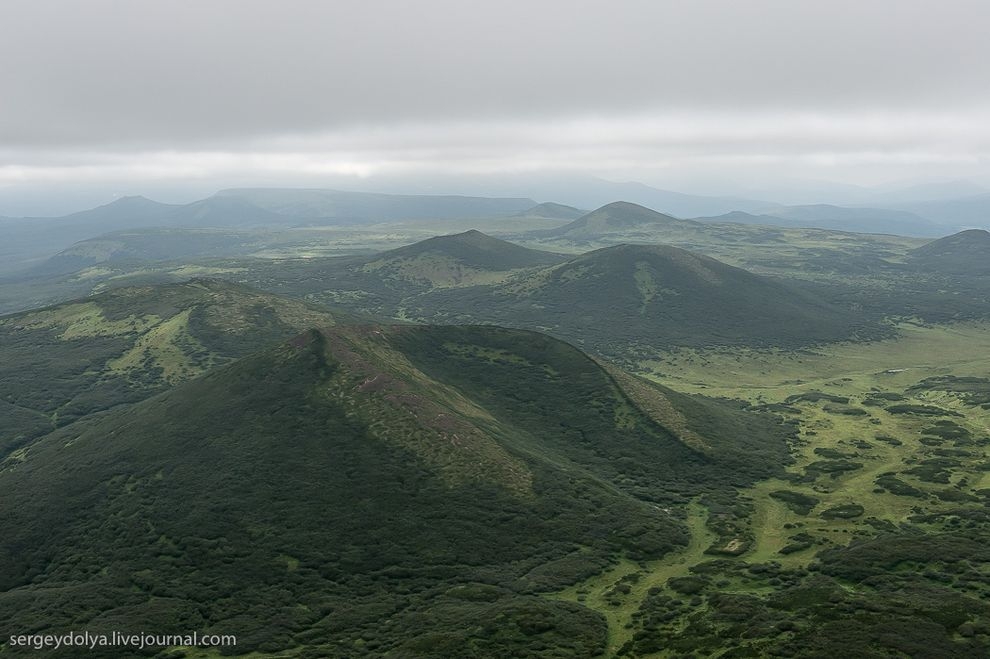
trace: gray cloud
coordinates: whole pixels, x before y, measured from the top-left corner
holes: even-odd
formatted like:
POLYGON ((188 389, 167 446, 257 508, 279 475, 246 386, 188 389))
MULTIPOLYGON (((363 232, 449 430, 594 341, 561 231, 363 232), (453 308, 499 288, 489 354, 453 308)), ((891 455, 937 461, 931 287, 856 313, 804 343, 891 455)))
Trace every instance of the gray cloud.
POLYGON ((462 168, 475 171, 562 169, 625 173, 683 167, 804 166, 809 168, 920 167, 985 172, 990 145, 987 128, 990 4, 979 0, 896 0, 805 2, 792 0, 588 1, 466 2, 462 0, 385 1, 123 0, 6 0, 0 7, 0 182, 113 178, 193 178, 244 173, 359 174, 462 168))

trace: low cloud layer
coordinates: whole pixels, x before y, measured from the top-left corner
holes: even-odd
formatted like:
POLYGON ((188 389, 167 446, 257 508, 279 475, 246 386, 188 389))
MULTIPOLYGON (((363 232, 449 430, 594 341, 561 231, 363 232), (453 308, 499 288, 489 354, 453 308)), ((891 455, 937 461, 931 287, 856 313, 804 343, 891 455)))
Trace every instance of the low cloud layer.
POLYGON ((980 1, 927 2, 917 0, 815 3, 772 1, 464 3, 455 1, 267 2, 232 0, 197 2, 8 0, 0 8, 0 184, 76 181, 289 177, 293 176, 570 171, 654 180, 691 173, 776 172, 864 182, 907 176, 988 176, 990 88, 984 72, 990 49, 985 33, 990 6, 980 1))

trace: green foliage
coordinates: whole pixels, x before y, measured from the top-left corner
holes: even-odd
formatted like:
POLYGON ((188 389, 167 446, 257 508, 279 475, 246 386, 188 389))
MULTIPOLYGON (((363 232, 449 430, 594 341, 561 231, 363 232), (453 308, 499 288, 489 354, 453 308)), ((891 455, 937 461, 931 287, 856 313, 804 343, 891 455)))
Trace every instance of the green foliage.
MULTIPOLYGON (((636 408, 599 365, 572 347, 539 334, 493 328, 427 328, 399 327, 310 332, 283 346, 247 357, 126 408, 86 418, 33 441, 22 458, 0 468, 0 497, 6 506, 0 541, 0 618, 6 627, 34 631, 187 628, 239 635, 238 652, 272 653, 295 647, 322 656, 448 656, 456 646, 458 656, 591 656, 602 651, 605 627, 600 615, 578 605, 535 597, 596 573, 620 555, 649 560, 685 544, 687 537, 677 515, 659 514, 656 502, 673 505, 703 491, 725 491, 775 470, 767 456, 785 454, 786 429, 772 419, 692 398, 699 410, 714 410, 720 430, 763 434, 746 438, 767 453, 740 470, 724 437, 725 457, 698 455, 636 408), (507 476, 461 478, 458 461, 443 463, 425 449, 435 435, 468 448, 472 426, 509 454, 526 489, 507 476)), ((503 468, 494 462, 480 465, 497 476, 503 468)))
POLYGON ((828 474, 834 477, 838 476, 845 472, 855 471, 863 468, 863 464, 849 460, 841 459, 837 460, 824 460, 812 462, 805 467, 805 472, 807 476, 814 478, 822 474, 828 474))
POLYGON ((770 493, 769 496, 773 498, 784 502, 791 510, 800 515, 808 515, 811 511, 820 501, 818 498, 803 494, 798 492, 786 490, 778 490, 770 493))
POLYGON ((964 403, 974 406, 990 404, 990 378, 980 377, 961 377, 948 375, 928 378, 911 387, 909 391, 941 391, 959 394, 964 403))
MULTIPOLYGON (((658 651, 715 654, 722 656, 859 657, 915 656, 924 657, 980 657, 990 651, 990 606, 981 600, 990 583, 978 566, 986 557, 985 541, 954 535, 891 535, 822 552, 811 570, 783 568, 779 563, 750 564, 726 559, 698 565, 691 570, 704 580, 687 582, 693 598, 681 597, 680 582, 669 583, 675 597, 657 588, 645 599, 635 617, 634 639, 620 650, 619 656, 641 656, 658 651), (713 582, 727 588, 703 586, 713 582)), ((811 546, 811 537, 800 533, 786 554, 811 546)))
POLYGON ((145 399, 172 384, 292 336, 312 325, 328 326, 347 316, 215 280, 194 280, 188 283, 150 288, 123 288, 85 299, 0 319, 0 404, 10 412, 0 416, 0 458, 45 433, 91 414, 145 399))
POLYGON ((922 498, 926 496, 923 491, 910 485, 890 474, 886 474, 878 477, 875 482, 880 487, 895 495, 922 498))
POLYGON ((797 402, 817 402, 824 401, 841 404, 848 404, 851 400, 846 396, 839 396, 817 391, 811 391, 790 396, 785 399, 784 404, 791 404, 797 402))
POLYGON ((901 404, 888 406, 886 409, 890 414, 909 414, 923 416, 961 416, 959 413, 936 406, 932 405, 918 404, 901 404))

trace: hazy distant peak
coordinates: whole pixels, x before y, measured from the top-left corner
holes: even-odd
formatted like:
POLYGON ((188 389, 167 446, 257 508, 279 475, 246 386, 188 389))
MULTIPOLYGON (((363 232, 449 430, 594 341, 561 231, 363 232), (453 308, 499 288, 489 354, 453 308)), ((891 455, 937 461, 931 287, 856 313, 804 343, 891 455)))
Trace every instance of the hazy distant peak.
POLYGON ((666 217, 672 219, 678 219, 671 216, 635 203, 620 200, 612 202, 601 207, 592 213, 612 213, 635 214, 641 216, 652 218, 656 216, 666 217))
POLYGON ((158 202, 141 195, 131 195, 129 196, 122 196, 106 204, 102 205, 96 208, 138 208, 161 207, 166 207, 171 205, 158 202))
POLYGON ((565 219, 572 220, 580 217, 586 213, 577 208, 563 204, 552 202, 544 202, 525 211, 519 214, 521 216, 531 216, 558 219, 565 219))
POLYGON ((474 229, 459 233, 433 237, 407 246, 386 252, 378 260, 413 259, 428 256, 441 256, 475 269, 492 270, 508 270, 517 268, 551 264, 560 262, 564 257, 554 253, 531 249, 493 237, 474 229))
POLYGON ((554 236, 563 235, 574 238, 589 238, 646 226, 654 228, 665 226, 680 226, 697 225, 697 223, 689 220, 682 220, 634 203, 625 201, 616 201, 605 205, 587 214, 568 224, 550 231, 545 234, 554 236))

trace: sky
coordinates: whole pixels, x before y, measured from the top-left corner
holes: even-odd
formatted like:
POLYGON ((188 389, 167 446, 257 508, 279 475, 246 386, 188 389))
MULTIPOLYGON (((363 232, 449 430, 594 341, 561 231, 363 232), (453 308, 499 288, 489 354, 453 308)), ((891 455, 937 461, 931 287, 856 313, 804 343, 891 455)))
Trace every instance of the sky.
POLYGON ((407 179, 565 174, 640 181, 659 187, 726 194, 818 180, 864 185, 964 178, 990 186, 990 3, 980 0, 752 0, 470 1, 460 0, 155 0, 3 0, 0 11, 0 197, 30 190, 199 190, 237 185, 386 185, 407 179))

